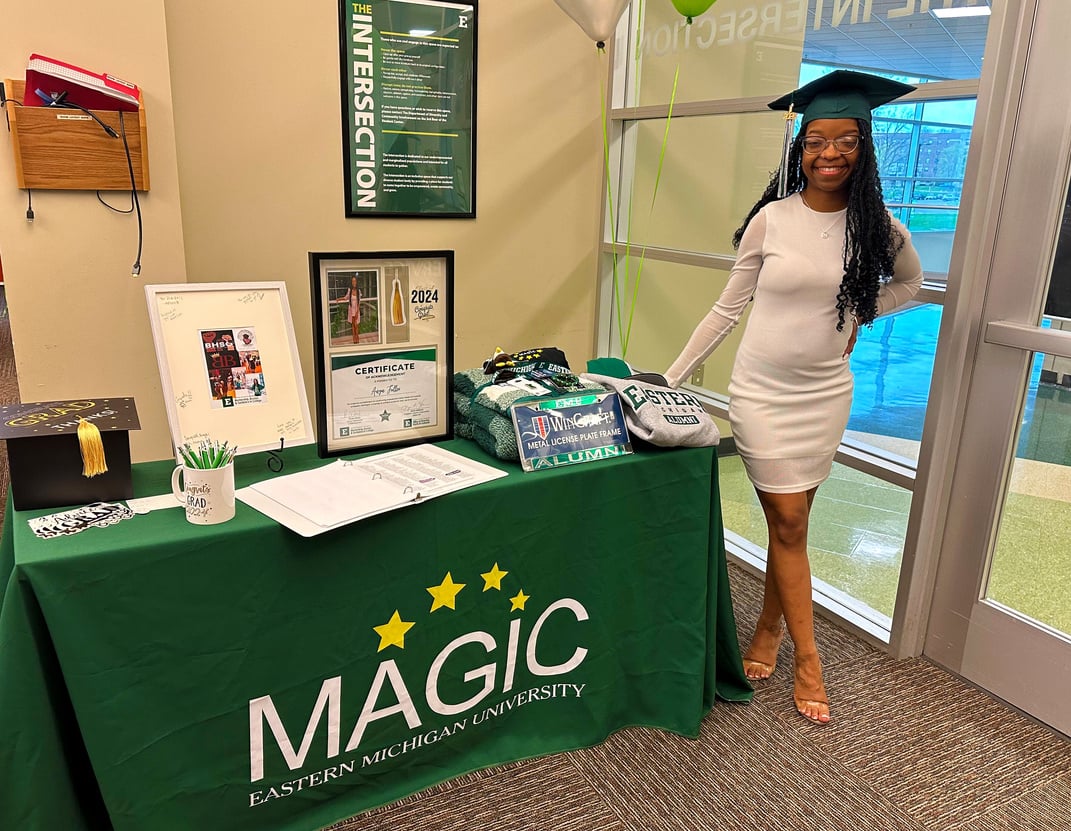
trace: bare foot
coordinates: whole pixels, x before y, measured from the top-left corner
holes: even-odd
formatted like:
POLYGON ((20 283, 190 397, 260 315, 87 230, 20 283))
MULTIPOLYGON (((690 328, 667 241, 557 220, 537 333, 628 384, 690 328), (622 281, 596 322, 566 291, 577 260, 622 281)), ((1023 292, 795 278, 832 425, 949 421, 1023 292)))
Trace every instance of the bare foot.
POLYGON ((772 626, 765 624, 761 619, 757 625, 750 645, 743 658, 743 666, 746 677, 750 680, 765 680, 769 678, 776 668, 778 651, 785 632, 783 623, 779 621, 772 626))
POLYGON ((794 701, 797 711, 810 722, 825 725, 831 720, 828 698, 822 678, 821 662, 817 653, 807 655, 795 655, 794 701))

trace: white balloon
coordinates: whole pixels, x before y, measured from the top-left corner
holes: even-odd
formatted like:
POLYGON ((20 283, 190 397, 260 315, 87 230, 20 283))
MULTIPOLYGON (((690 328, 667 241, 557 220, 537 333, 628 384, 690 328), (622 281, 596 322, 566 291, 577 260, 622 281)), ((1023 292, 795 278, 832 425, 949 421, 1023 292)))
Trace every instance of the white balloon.
POLYGON ((611 38, 624 11, 630 0, 554 0, 558 5, 575 21, 590 38, 598 43, 603 43, 611 38))

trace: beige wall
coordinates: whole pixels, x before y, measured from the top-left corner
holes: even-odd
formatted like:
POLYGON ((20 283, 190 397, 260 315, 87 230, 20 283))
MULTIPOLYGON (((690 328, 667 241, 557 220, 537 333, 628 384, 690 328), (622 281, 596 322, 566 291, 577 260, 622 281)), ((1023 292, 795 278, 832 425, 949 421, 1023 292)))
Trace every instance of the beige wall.
MULTIPOLYGON (((144 429, 132 433, 132 451, 137 459, 167 456, 169 438, 143 290, 145 282, 186 282, 171 101, 171 84, 162 0, 99 0, 93 3, 69 4, 49 10, 30 5, 9 4, 0 27, 0 77, 23 79, 27 59, 33 51, 127 79, 143 88, 147 119, 151 191, 141 197, 145 235, 141 277, 130 277, 137 250, 136 216, 116 214, 99 204, 91 191, 33 191, 34 223, 26 223, 27 193, 17 188, 10 134, 0 128, 0 246, 22 402, 81 397, 134 396, 144 429)), ((106 197, 116 207, 129 207, 129 196, 115 192, 106 197)))
POLYGON ((599 78, 607 65, 592 43, 554 3, 543 0, 480 3, 477 80, 477 218, 472 220, 348 219, 344 216, 337 5, 195 0, 116 0, 92 4, 55 39, 55 23, 35 14, 0 28, 0 54, 12 56, 0 69, 6 75, 20 73, 33 50, 132 79, 146 90, 152 190, 144 202, 147 232, 141 279, 129 278, 135 239, 132 217, 114 217, 89 194, 34 194, 40 223, 25 227, 25 193, 15 188, 9 145, 0 149, 0 237, 23 400, 106 394, 135 396, 146 427, 135 441, 135 455, 142 459, 168 456, 168 434, 141 286, 152 281, 284 280, 287 285, 311 405, 313 392, 308 252, 453 248, 455 255, 455 365, 474 366, 496 347, 561 346, 576 367, 591 357, 601 166, 599 78), (122 37, 89 39, 78 33, 105 31, 122 20, 122 37), (92 372, 81 369, 84 354, 92 353, 92 372))

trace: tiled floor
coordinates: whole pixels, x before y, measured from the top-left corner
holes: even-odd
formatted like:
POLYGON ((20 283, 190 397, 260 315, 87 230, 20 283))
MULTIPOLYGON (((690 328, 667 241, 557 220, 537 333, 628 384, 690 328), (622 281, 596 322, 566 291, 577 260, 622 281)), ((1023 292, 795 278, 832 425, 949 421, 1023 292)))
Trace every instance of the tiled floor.
POLYGON ((1071 594, 1071 500, 1071 491, 1064 491, 1062 499, 1018 493, 1009 494, 1003 513, 1003 520, 994 554, 987 597, 1018 610, 1062 632, 1071 633, 1071 604, 1067 601, 1071 594))
MULTIPOLYGON (((830 480, 819 488, 812 511, 809 539, 812 572, 818 578, 888 617, 892 615, 911 498, 910 492, 836 463, 830 480)), ((1071 491, 1061 485, 1066 467, 1025 462, 1019 460, 1012 487, 1021 492, 1010 494, 993 566, 988 596, 1062 631, 1071 633, 1071 542, 1071 491)), ((738 456, 727 456, 719 460, 724 526, 765 550, 767 542, 765 520, 738 456)))

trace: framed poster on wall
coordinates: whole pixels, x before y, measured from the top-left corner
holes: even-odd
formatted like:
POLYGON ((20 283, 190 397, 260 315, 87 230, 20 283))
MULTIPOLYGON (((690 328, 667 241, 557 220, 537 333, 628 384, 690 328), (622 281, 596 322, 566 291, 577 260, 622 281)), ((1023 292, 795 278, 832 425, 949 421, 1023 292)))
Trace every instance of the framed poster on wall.
POLYGON ((452 437, 452 404, 450 397, 453 368, 453 251, 309 253, 314 341, 318 450, 322 457, 352 453, 375 447, 398 446, 452 437))
POLYGON ((202 441, 227 442, 242 454, 313 443, 313 429, 284 282, 260 283, 216 283, 145 285, 145 292, 172 439, 179 462, 178 448, 187 443, 195 445, 202 441))
POLYGON ((345 185, 345 212, 348 217, 424 217, 475 218, 476 34, 476 0, 339 0, 341 105, 345 185))

